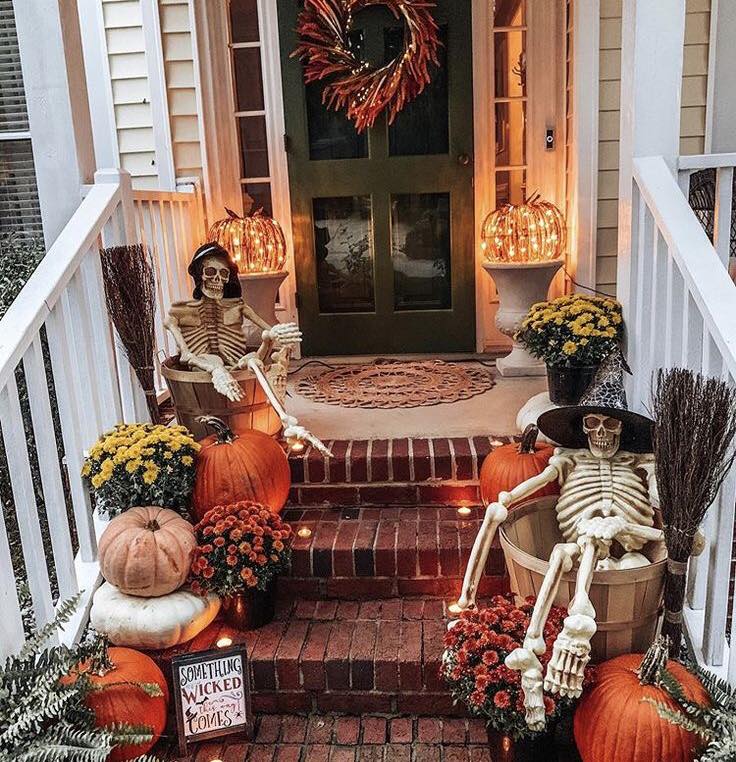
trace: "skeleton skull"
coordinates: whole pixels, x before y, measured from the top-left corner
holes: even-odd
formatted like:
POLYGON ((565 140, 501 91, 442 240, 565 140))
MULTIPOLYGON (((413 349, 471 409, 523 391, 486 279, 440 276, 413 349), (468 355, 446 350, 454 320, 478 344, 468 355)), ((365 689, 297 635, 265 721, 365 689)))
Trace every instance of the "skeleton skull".
POLYGON ((230 270, 220 257, 211 256, 204 259, 202 266, 202 284, 201 289, 203 294, 210 299, 220 300, 223 299, 224 289, 230 278, 230 270))
POLYGON ((606 459, 613 457, 619 450, 623 424, 619 419, 599 414, 591 413, 584 416, 583 421, 583 428, 587 436, 591 453, 597 458, 606 459))

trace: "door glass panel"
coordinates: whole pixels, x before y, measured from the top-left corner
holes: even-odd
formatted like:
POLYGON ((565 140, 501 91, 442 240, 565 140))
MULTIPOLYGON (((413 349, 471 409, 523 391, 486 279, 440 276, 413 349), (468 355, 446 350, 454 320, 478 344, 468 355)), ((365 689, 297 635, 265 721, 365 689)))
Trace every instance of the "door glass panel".
POLYGON ((234 59, 237 107, 238 111, 256 111, 264 109, 264 103, 261 64, 261 54, 259 48, 239 48, 234 51, 234 59))
POLYGON ((391 221, 392 261, 394 273, 394 307, 396 311, 451 309, 450 202, 450 195, 446 193, 434 194, 407 194, 393 195, 391 199, 391 221))
POLYGON ((259 34, 257 4, 257 0, 231 0, 230 9, 232 42, 236 43, 255 42, 259 40, 259 34))
POLYGON ((525 0, 498 0, 494 4, 495 9, 494 22, 494 26, 517 26, 525 24, 525 8, 526 4, 525 0))
POLYGON ((270 183, 245 183, 243 187, 244 209, 248 209, 249 204, 252 204, 250 211, 254 212, 262 209, 265 214, 272 216, 273 212, 270 183))
POLYGON ((494 51, 495 63, 495 98, 514 98, 526 95, 526 55, 525 51, 526 33, 521 31, 508 32, 496 32, 494 39, 495 43, 494 51))
POLYGON ((374 260, 371 200, 369 196, 314 198, 313 205, 315 247, 319 308, 321 313, 362 313, 375 311, 374 286, 374 260))
POLYGON ((500 102, 495 104, 496 122, 496 165, 502 167, 524 165, 526 156, 526 103, 523 101, 500 102))
MULTIPOLYGON (((338 111, 327 107, 322 101, 324 83, 316 82, 306 86, 306 98, 310 160, 329 160, 366 158, 368 154, 367 132, 358 135, 353 124, 345 115, 342 110, 338 111)), ((359 29, 350 34, 350 49, 361 59, 364 48, 364 33, 359 29)))
POLYGON ((264 178, 269 176, 269 166, 266 123, 264 116, 256 116, 252 117, 243 117, 239 119, 239 126, 242 162, 242 176, 252 178, 264 178))
MULTIPOLYGON (((442 45, 438 53, 439 67, 432 67, 431 73, 432 79, 420 96, 406 106, 389 128, 389 152, 391 156, 435 155, 449 153, 449 115, 447 26, 440 28, 440 38, 442 45)), ((404 42, 404 29, 392 27, 384 30, 386 62, 391 60, 402 52, 404 42)))
POLYGON ((524 169, 509 171, 500 171, 496 173, 496 205, 497 207, 510 203, 516 205, 523 204, 526 197, 526 173, 524 169))

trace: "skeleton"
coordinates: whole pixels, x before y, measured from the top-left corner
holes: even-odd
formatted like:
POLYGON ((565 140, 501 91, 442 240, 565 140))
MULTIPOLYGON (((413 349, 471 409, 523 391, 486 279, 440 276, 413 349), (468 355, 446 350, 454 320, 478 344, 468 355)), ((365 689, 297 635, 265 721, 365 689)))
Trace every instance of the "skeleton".
POLYGON ((216 391, 235 403, 242 399, 243 391, 231 371, 247 369, 253 373, 282 421, 285 438, 292 444, 306 441, 325 454, 330 454, 325 445, 285 411, 286 379, 292 349, 301 342, 301 333, 294 323, 269 325, 242 299, 237 281, 237 272, 226 251, 215 244, 206 244, 195 255, 190 271, 195 280, 196 288, 193 300, 173 304, 165 324, 177 344, 181 364, 209 373, 216 391), (243 325, 246 319, 262 329, 261 344, 257 350, 249 352, 243 325))
POLYGON ((527 725, 535 731, 545 727, 543 689, 562 696, 577 697, 581 694, 584 670, 590 658, 590 642, 596 631, 595 611, 588 595, 594 570, 611 565, 626 568, 648 562, 639 551, 649 542, 663 539, 663 531, 654 527, 657 498, 653 455, 620 451, 623 422, 612 415, 589 413, 584 415, 582 424, 589 449, 557 448, 547 467, 542 473, 499 495, 498 501, 489 505, 474 545, 457 607, 461 610, 473 607, 478 585, 496 529, 507 518, 509 506, 529 497, 543 486, 557 480, 560 484, 560 496, 556 506, 557 518, 564 540, 554 547, 522 647, 507 656, 506 666, 521 673, 527 725), (544 680, 539 658, 546 650, 543 631, 563 574, 571 571, 577 561, 576 593, 569 605, 563 628, 555 642, 544 680), (617 541, 626 553, 619 559, 610 559, 611 547, 617 541))

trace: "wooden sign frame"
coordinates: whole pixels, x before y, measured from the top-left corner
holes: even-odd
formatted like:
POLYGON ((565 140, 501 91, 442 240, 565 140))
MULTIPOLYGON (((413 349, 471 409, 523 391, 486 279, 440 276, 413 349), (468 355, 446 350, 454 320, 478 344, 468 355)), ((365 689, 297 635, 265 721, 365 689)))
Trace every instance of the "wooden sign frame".
POLYGON ((252 738, 254 726, 254 717, 251 704, 251 690, 249 672, 249 664, 245 645, 236 645, 228 648, 217 648, 207 651, 183 654, 172 659, 171 664, 179 753, 185 757, 189 745, 241 733, 248 739, 252 738), (181 688, 181 668, 199 664, 205 664, 233 657, 241 659, 241 674, 243 682, 243 709, 245 722, 225 728, 220 728, 191 735, 186 734, 181 688))

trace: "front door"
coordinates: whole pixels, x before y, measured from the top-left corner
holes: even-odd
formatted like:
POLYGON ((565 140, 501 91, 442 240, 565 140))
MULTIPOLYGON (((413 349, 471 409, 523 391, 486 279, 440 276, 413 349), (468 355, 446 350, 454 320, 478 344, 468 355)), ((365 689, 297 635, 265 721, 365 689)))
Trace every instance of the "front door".
MULTIPOLYGON (((443 43, 439 66, 432 71, 432 82, 417 100, 407 106, 390 127, 382 116, 373 128, 359 135, 343 114, 330 111, 322 104, 322 85, 304 85, 301 63, 290 56, 297 45, 295 30, 300 4, 297 0, 279 0, 278 4, 299 313, 306 355, 474 351, 475 345, 473 138, 471 0, 438 0, 434 13, 443 43)), ((403 46, 403 28, 386 8, 374 6, 358 13, 350 40, 361 59, 377 62, 392 59, 403 46)))

